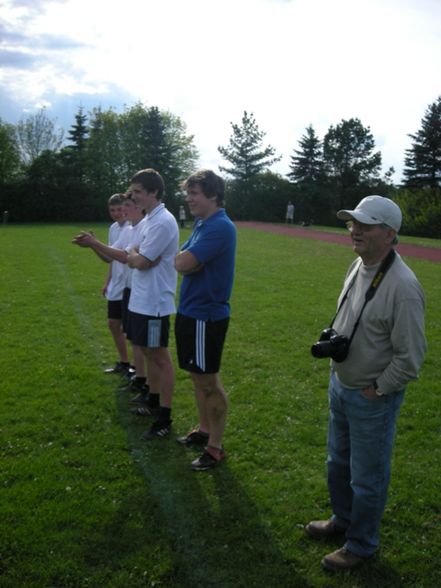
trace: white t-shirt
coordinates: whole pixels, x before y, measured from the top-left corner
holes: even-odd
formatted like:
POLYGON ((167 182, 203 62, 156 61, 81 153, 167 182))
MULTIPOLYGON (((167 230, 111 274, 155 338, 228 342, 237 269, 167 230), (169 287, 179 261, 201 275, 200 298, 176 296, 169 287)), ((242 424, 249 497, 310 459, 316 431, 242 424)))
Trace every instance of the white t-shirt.
MULTIPOLYGON (((112 246, 116 249, 124 250, 128 252, 133 248, 139 247, 144 223, 145 221, 145 217, 134 226, 130 224, 121 232, 120 236, 112 246)), ((126 265, 125 276, 125 281, 124 288, 131 288, 132 276, 134 270, 126 265)))
POLYGON ((179 230, 175 217, 161 203, 149 214, 145 217, 141 231, 141 238, 139 246, 139 253, 151 261, 161 257, 159 264, 147 270, 134 269, 132 276, 132 287, 129 304, 129 311, 149 316, 166 316, 175 312, 175 297, 177 282, 177 273, 174 266, 175 257, 179 249, 179 230))
MULTIPOLYGON (((115 301, 122 300, 122 296, 124 287, 125 279, 126 265, 117 261, 111 261, 111 279, 107 287, 105 297, 110 301, 115 301)), ((111 225, 109 229, 108 243, 111 247, 128 225, 127 221, 121 225, 117 221, 111 225)))

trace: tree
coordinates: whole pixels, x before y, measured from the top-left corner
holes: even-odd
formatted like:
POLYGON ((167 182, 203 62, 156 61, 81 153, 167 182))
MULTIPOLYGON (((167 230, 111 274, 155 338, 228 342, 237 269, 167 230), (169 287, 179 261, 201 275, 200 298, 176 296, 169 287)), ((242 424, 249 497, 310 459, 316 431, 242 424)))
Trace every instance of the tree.
POLYGON ((287 175, 293 182, 317 182, 321 179, 323 168, 322 143, 315 133, 311 124, 306 129, 306 133, 300 138, 299 145, 300 149, 294 151, 294 155, 291 156, 291 161, 290 166, 291 172, 287 175))
POLYGON ((164 179, 166 187, 166 196, 165 200, 169 208, 173 210, 178 207, 175 197, 180 181, 193 170, 198 157, 198 153, 193 142, 193 136, 187 134, 186 126, 180 118, 167 111, 161 111, 156 107, 147 108, 139 103, 120 115, 120 130, 122 154, 126 171, 127 181, 138 170, 151 167, 160 172, 164 179))
POLYGON ((440 187, 441 183, 441 95, 435 102, 428 106, 422 119, 421 124, 421 128, 414 134, 408 135, 412 140, 412 144, 411 148, 406 150, 405 165, 403 172, 405 179, 405 185, 410 188, 420 188, 429 187, 434 190, 440 187))
POLYGON ((226 192, 226 207, 230 216, 236 220, 249 219, 267 222, 279 222, 283 221, 285 217, 286 208, 288 200, 295 200, 295 187, 285 178, 280 175, 269 171, 257 175, 254 179, 252 188, 252 197, 248 199, 244 198, 243 190, 241 188, 241 183, 235 180, 227 181, 226 192))
POLYGON ((29 116, 25 119, 21 119, 18 123, 16 129, 17 140, 21 156, 25 164, 30 165, 44 150, 58 151, 63 143, 64 132, 60 129, 56 129, 55 122, 47 117, 45 108, 42 108, 38 113, 29 116))
POLYGON ((68 133, 69 136, 68 139, 70 142, 67 149, 80 153, 84 152, 87 143, 88 137, 87 115, 85 115, 83 111, 83 107, 80 106, 76 115, 75 116, 75 123, 71 127, 68 133))
POLYGON ((71 212, 76 210, 76 204, 72 202, 69 188, 69 184, 66 180, 65 160, 62 154, 47 150, 39 155, 26 170, 26 183, 27 189, 23 195, 21 208, 25 215, 26 220, 37 221, 64 221, 68 219, 75 219, 71 212))
POLYGON ((281 159, 281 157, 275 157, 275 150, 271 145, 264 147, 262 144, 265 133, 260 131, 252 113, 248 114, 245 110, 240 125, 231 123, 233 131, 227 147, 218 146, 218 150, 222 157, 231 163, 232 167, 228 168, 220 166, 220 169, 247 186, 252 178, 263 172, 268 170, 271 165, 281 159))
POLYGON ((343 121, 335 127, 331 126, 324 138, 323 149, 324 168, 328 184, 334 193, 334 197, 338 208, 354 205, 359 199, 362 192, 368 187, 371 182, 378 180, 381 167, 381 152, 374 152, 375 143, 369 127, 364 127, 358 118, 343 121))
POLYGON ((87 115, 84 114, 83 107, 79 107, 77 114, 75 116, 75 121, 68 132, 68 139, 70 142, 63 151, 63 155, 65 156, 67 165, 70 170, 70 174, 80 186, 85 181, 86 154, 86 150, 88 139, 89 130, 87 124, 87 115))
POLYGON ((124 157, 121 140, 120 123, 120 116, 110 108, 106 111, 97 108, 92 111, 89 120, 89 138, 86 145, 87 182, 90 187, 92 193, 109 196, 113 193, 123 191, 128 183, 128 174, 124 164, 124 157))
POLYGON ((4 123, 0 118, 0 183, 3 184, 14 177, 19 169, 20 161, 19 149, 17 143, 15 135, 15 129, 12 124, 4 123))

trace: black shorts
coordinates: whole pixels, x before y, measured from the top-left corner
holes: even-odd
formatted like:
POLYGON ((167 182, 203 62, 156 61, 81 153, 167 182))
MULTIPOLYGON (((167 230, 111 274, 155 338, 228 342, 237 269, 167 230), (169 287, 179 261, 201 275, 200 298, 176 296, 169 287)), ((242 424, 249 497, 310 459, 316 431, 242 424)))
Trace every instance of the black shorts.
POLYGON ((168 347, 170 320, 170 316, 157 317, 145 315, 129 311, 128 310, 127 336, 132 344, 148 348, 168 347))
POLYGON ((122 305, 122 320, 123 332, 127 334, 128 320, 128 307, 130 296, 131 289, 129 288, 124 288, 123 294, 122 305))
POLYGON ((121 320, 122 318, 122 300, 112 301, 108 300, 107 303, 107 313, 108 319, 112 319, 121 320))
POLYGON ((178 360, 180 368, 191 372, 203 374, 211 374, 218 373, 220 369, 222 354, 226 335, 229 323, 229 317, 218 321, 202 321, 178 314, 177 313, 175 321, 175 332, 178 360))

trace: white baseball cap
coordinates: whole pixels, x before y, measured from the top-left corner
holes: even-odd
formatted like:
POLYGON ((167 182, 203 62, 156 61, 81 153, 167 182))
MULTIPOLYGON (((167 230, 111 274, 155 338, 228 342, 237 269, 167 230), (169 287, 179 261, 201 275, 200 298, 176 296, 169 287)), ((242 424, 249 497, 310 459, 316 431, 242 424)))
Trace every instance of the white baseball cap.
POLYGON ((385 197, 377 195, 371 195, 362 199, 354 210, 341 210, 337 212, 337 217, 342 220, 348 221, 354 219, 359 222, 365 224, 385 224, 398 232, 400 228, 402 220, 402 214, 399 206, 389 199, 385 197))

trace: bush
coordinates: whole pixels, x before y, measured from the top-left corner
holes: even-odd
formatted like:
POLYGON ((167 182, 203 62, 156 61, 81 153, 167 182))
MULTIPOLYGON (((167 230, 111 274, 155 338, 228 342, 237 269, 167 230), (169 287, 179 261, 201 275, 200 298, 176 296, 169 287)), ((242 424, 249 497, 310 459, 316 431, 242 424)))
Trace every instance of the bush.
POLYGON ((441 237, 441 193, 440 189, 420 188, 422 189, 402 189, 396 193, 394 200, 400 207, 403 214, 402 233, 435 238, 441 237))

